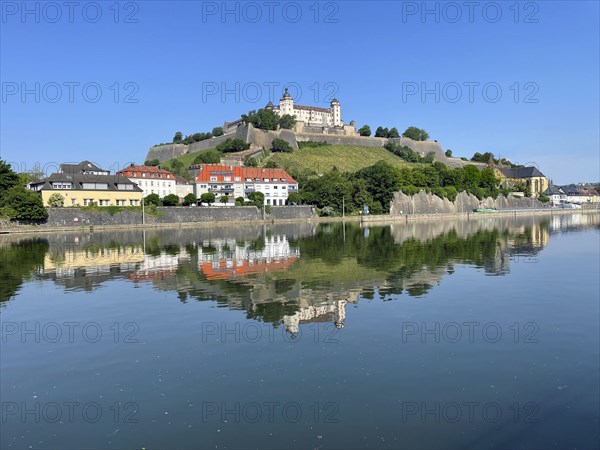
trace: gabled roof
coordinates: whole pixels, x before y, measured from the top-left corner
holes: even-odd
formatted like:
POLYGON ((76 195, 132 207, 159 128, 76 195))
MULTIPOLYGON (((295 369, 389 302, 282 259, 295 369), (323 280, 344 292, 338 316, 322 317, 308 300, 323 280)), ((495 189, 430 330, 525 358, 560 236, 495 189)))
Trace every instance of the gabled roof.
POLYGON ((513 179, 527 178, 538 177, 546 177, 535 167, 519 167, 517 168, 499 168, 500 171, 505 177, 513 179))
POLYGON ((236 177, 240 177, 240 182, 245 182, 245 178, 251 178, 253 183, 256 178, 261 179, 260 183, 265 178, 271 179, 276 178, 281 182, 282 179, 287 180, 283 183, 297 183, 284 169, 276 168, 246 168, 238 166, 233 166, 218 164, 203 164, 196 167, 200 169, 196 179, 197 182, 210 182, 210 177, 213 176, 217 177, 217 182, 224 182, 224 176, 233 177, 230 182, 234 182, 236 177))
POLYGON ((558 195, 565 194, 563 190, 558 186, 552 185, 551 185, 546 189, 545 194, 548 195, 558 195))
POLYGON ((77 164, 62 163, 59 167, 59 173, 67 173, 72 174, 88 172, 110 172, 100 168, 94 164, 89 161, 85 160, 77 164))
POLYGON ((136 165, 133 164, 117 172, 117 174, 125 176, 129 178, 141 178, 143 173, 153 175, 170 175, 170 178, 174 178, 174 176, 171 172, 161 168, 160 166, 156 166, 136 165), (133 173, 137 174, 134 177, 133 173))
MULTIPOLYGON (((105 183, 108 185, 108 189, 102 189, 102 191, 123 191, 117 188, 117 184, 122 185, 132 185, 133 189, 131 190, 142 192, 142 189, 135 183, 123 176, 117 175, 94 175, 77 173, 73 174, 67 173, 53 173, 48 177, 35 183, 29 184, 32 186, 41 186, 41 190, 54 190, 52 183, 57 182, 70 183, 74 184, 72 190, 90 190, 83 188, 83 183, 105 183)), ((65 191, 65 189, 60 189, 60 191, 65 191)))
POLYGON ((296 104, 295 106, 294 104, 294 109, 312 111, 322 112, 327 113, 331 113, 331 110, 327 108, 303 105, 296 104))
POLYGON ((183 177, 177 176, 175 176, 176 184, 179 185, 193 185, 194 183, 189 181, 183 177))
POLYGON ((578 186, 574 184, 572 184, 568 185, 562 186, 563 191, 568 195, 570 196, 574 196, 581 195, 580 191, 578 186))
POLYGON ((569 184, 571 185, 566 185, 562 187, 563 191, 568 195, 573 196, 583 196, 598 195, 598 191, 592 187, 586 186, 580 186, 573 184, 569 184))

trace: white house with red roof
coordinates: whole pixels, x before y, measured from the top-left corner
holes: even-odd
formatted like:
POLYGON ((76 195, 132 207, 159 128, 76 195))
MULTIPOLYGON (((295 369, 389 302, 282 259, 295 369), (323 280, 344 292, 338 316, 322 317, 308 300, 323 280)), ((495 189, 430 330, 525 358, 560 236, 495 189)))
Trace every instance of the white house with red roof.
POLYGON ((225 165, 209 164, 197 167, 199 171, 196 178, 195 193, 198 198, 204 193, 213 192, 218 199, 224 195, 232 199, 243 197, 246 201, 251 192, 262 192, 264 196, 264 205, 281 206, 286 205, 289 193, 298 191, 298 183, 285 170, 278 168, 248 168, 225 165))
POLYGON ((148 166, 131 164, 131 165, 117 172, 117 175, 122 175, 134 182, 143 190, 143 196, 145 197, 151 194, 156 194, 162 198, 171 194, 177 194, 176 179, 172 173, 158 166, 148 166))

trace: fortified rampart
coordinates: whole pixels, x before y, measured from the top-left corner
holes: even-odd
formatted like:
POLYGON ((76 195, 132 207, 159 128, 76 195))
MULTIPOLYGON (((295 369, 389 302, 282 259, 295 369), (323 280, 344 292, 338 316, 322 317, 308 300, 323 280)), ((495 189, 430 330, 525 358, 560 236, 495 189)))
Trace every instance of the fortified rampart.
POLYGON ((447 158, 439 142, 433 141, 415 141, 405 137, 391 139, 375 137, 354 136, 334 133, 307 132, 307 130, 316 131, 319 127, 304 127, 304 131, 298 133, 285 129, 274 131, 261 130, 254 127, 250 124, 246 125, 242 124, 232 133, 198 142, 189 145, 175 144, 168 144, 149 148, 146 160, 158 159, 161 163, 187 153, 193 153, 215 147, 226 139, 235 138, 242 138, 245 142, 258 147, 270 148, 273 140, 277 137, 288 142, 293 149, 298 149, 298 142, 325 142, 332 145, 341 145, 371 147, 382 147, 389 141, 408 147, 425 157, 428 153, 433 152, 436 160, 452 167, 459 167, 469 164, 482 165, 476 163, 466 162, 456 158, 447 158))

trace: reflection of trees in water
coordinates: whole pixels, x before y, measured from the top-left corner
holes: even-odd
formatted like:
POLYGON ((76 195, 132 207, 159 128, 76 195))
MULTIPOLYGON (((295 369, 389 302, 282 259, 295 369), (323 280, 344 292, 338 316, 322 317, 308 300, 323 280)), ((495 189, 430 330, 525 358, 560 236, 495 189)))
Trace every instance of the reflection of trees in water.
MULTIPOLYGON (((89 268, 77 279, 60 283, 71 286, 79 283, 85 289, 94 289, 101 283, 114 278, 130 278, 136 282, 151 281, 157 289, 176 292, 180 302, 216 300, 219 306, 245 311, 248 318, 278 323, 285 317, 307 309, 338 302, 356 301, 358 297, 373 298, 376 292, 380 298, 393 299, 400 295, 422 297, 445 276, 454 273, 454 264, 465 264, 484 268, 487 274, 504 274, 508 272, 508 262, 515 252, 536 254, 547 241, 547 221, 533 221, 529 224, 502 225, 498 228, 478 229, 477 223, 467 232, 448 227, 435 237, 424 238, 425 233, 411 233, 411 228, 403 228, 400 243, 392 227, 370 227, 367 232, 357 224, 325 224, 300 235, 264 232, 260 235, 251 237, 236 236, 228 239, 220 235, 213 239, 173 236, 169 232, 152 234, 145 238, 143 257, 146 262, 153 259, 171 264, 156 276, 131 277, 131 267, 110 268, 109 272, 94 275, 89 268), (200 255, 230 260, 243 255, 260 253, 273 243, 273 237, 287 239, 290 248, 297 249, 300 258, 282 270, 217 279, 208 277, 199 269, 200 255)), ((4 279, 1 299, 5 300, 13 296, 22 282, 41 264, 48 249, 48 242, 32 240, 0 247, 4 279)), ((128 246, 118 233, 81 238, 89 249, 116 248, 128 246)), ((59 267, 61 254, 47 253, 51 260, 59 267)), ((133 238, 139 243, 140 233, 133 238)))
POLYGON ((47 240, 43 239, 27 239, 7 245, 0 246, 0 272, 1 276, 0 285, 0 302, 10 300, 19 290, 23 282, 31 278, 38 268, 43 265, 45 255, 49 249, 49 244, 47 240))

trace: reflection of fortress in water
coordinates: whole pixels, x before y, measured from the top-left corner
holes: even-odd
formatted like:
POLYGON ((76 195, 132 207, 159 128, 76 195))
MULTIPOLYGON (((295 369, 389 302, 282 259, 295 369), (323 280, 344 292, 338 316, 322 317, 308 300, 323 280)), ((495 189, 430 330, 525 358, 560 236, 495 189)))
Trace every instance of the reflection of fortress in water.
MULTIPOLYGON (((106 281, 120 279, 126 282, 152 283, 153 289, 176 293, 182 303, 192 299, 203 301, 210 300, 232 309, 245 311, 248 318, 281 325, 294 334, 303 324, 314 322, 330 323, 341 329, 345 324, 347 303, 356 304, 361 298, 397 299, 423 295, 454 270, 455 263, 481 268, 488 276, 509 274, 511 264, 534 261, 538 254, 547 244, 552 232, 599 225, 598 215, 575 214, 540 218, 509 218, 399 223, 384 227, 361 228, 350 224, 246 226, 235 229, 210 229, 112 233, 50 234, 36 241, 25 241, 21 238, 0 236, 0 257, 30 262, 28 266, 11 264, 22 269, 23 276, 17 274, 10 279, 21 280, 33 273, 44 279, 49 279, 69 290, 92 291, 106 281)), ((18 283, 0 289, 0 301, 9 300, 20 287, 18 283)), ((10 261, 3 261, 6 267, 11 267, 10 261)))

